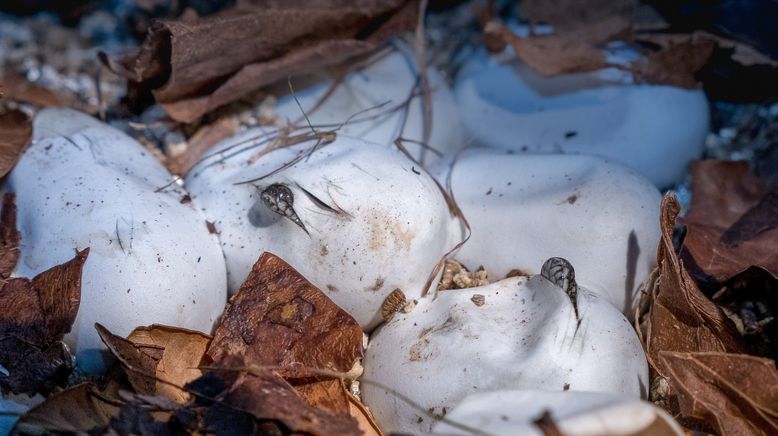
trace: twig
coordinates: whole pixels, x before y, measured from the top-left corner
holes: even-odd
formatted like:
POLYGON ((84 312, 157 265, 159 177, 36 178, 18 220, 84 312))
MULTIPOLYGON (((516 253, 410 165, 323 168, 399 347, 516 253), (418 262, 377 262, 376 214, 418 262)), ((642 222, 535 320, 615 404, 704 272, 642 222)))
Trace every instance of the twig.
MULTIPOLYGON (((422 142, 428 145, 431 132, 432 124, 432 115, 431 94, 427 72, 427 66, 425 50, 425 35, 424 28, 425 14, 429 0, 421 0, 419 4, 418 20, 415 32, 415 45, 417 61, 417 66, 423 92, 422 98, 423 110, 423 131, 422 142)), ((422 165, 425 163, 426 149, 423 148, 419 160, 422 165)))

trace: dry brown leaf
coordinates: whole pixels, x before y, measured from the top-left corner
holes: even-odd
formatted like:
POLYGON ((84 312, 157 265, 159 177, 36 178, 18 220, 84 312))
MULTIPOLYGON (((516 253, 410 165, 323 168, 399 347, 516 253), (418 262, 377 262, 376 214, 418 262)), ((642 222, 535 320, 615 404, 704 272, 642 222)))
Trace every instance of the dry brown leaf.
POLYGON ((95 327, 101 339, 113 356, 119 361, 127 376, 128 380, 137 393, 147 395, 154 395, 156 388, 156 366, 158 361, 161 357, 162 352, 161 349, 157 355, 153 355, 146 350, 143 352, 141 347, 137 347, 131 342, 119 336, 115 335, 99 323, 95 323, 95 327))
POLYGON ((103 341, 122 366, 130 383, 137 393, 144 395, 158 395, 179 403, 186 403, 191 396, 181 387, 203 375, 199 367, 208 344, 212 338, 202 333, 175 327, 159 325, 137 328, 125 339, 113 334, 100 324, 96 324, 96 328, 103 341))
POLYGON ((732 50, 731 58, 735 61, 745 66, 766 65, 778 67, 778 61, 770 58, 749 45, 722 37, 705 31, 696 31, 690 34, 686 33, 677 34, 667 33, 638 33, 635 38, 636 40, 655 44, 661 47, 667 47, 674 44, 686 43, 692 41, 707 40, 714 41, 719 47, 732 50))
POLYGON ((231 355, 244 356, 246 364, 284 368, 278 371, 282 376, 293 379, 318 376, 305 368, 333 371, 344 373, 352 370, 360 361, 363 355, 361 329, 356 321, 284 261, 271 253, 263 253, 238 291, 229 301, 206 354, 217 364, 231 355))
POLYGON ((696 163, 692 169, 692 205, 689 213, 682 221, 688 228, 681 253, 682 257, 700 281, 721 283, 753 266, 762 267, 778 279, 778 193, 771 192, 767 184, 754 175, 746 162, 717 161, 707 160, 696 163))
POLYGON ((342 414, 346 415, 350 414, 350 405, 347 391, 341 379, 330 379, 305 383, 296 383, 293 388, 303 400, 312 407, 322 408, 338 414, 342 414))
POLYGON ((649 313, 646 341, 647 358, 653 369, 666 378, 669 372, 658 355, 663 352, 724 352, 739 353, 743 351, 741 340, 734 326, 721 310, 702 293, 681 262, 674 250, 672 236, 676 218, 681 208, 676 198, 667 193, 662 201, 660 215, 661 239, 657 255, 657 261, 660 273, 658 289, 649 313))
POLYGON ((641 59, 632 63, 633 74, 637 82, 645 82, 655 84, 663 84, 686 88, 696 88, 698 84, 695 74, 706 64, 715 46, 713 40, 703 39, 699 39, 676 43, 672 43, 655 52, 648 53, 645 59, 641 59))
POLYGON ((363 436, 383 436, 382 432, 378 426, 369 410, 355 397, 349 393, 348 395, 350 406, 350 413, 357 421, 363 436))
POLYGON ((0 280, 8 279, 15 268, 19 258, 20 254, 19 246, 20 242, 20 234, 16 226, 16 219, 17 211, 15 203, 15 194, 8 192, 3 195, 2 209, 0 212, 0 280))
POLYGON ((69 332, 77 315, 80 299, 82 269, 89 252, 88 248, 76 253, 75 259, 42 272, 31 280, 24 278, 11 278, 0 281, 0 353, 0 363, 7 371, 7 375, 0 372, 0 388, 14 392, 32 394, 46 388, 46 384, 66 375, 70 368, 71 362, 62 342, 64 335, 69 332))
POLYGON ((52 107, 65 106, 71 103, 69 99, 29 82, 24 78, 20 76, 3 72, 0 78, 0 89, 2 93, 1 97, 5 99, 9 99, 29 104, 38 107, 52 107))
POLYGON ((195 395, 204 394, 209 398, 218 398, 222 405, 250 413, 258 422, 280 422, 288 432, 316 435, 361 435, 357 423, 351 416, 333 413, 327 410, 310 406, 298 395, 294 388, 275 372, 263 369, 253 369, 249 372, 242 371, 253 366, 240 356, 228 356, 219 362, 219 366, 232 370, 214 370, 187 386, 195 395))
POLYGON ((744 434, 778 434, 778 374, 774 361, 747 355, 710 352, 686 353, 663 352, 658 356, 670 375, 670 382, 677 395, 681 412, 685 416, 705 422, 717 433, 725 435, 744 434))
POLYGON ((237 99, 261 87, 292 76, 306 74, 339 64, 348 59, 371 51, 376 46, 367 42, 355 40, 336 40, 318 42, 267 61, 245 65, 227 79, 220 83, 219 87, 211 92, 173 98, 166 96, 172 93, 155 92, 155 96, 172 118, 182 122, 192 122, 198 119, 201 115, 237 99))
POLYGON ((597 47, 606 42, 626 35, 630 29, 630 22, 622 17, 612 16, 603 20, 592 23, 587 23, 548 35, 520 37, 501 24, 494 22, 488 23, 484 30, 488 37, 501 39, 511 46, 518 57, 540 74, 546 76, 553 76, 572 73, 592 71, 603 68, 609 65, 604 54, 597 47))
POLYGON ((112 69, 135 82, 140 82, 154 90, 154 95, 174 119, 184 122, 192 122, 208 111, 237 99, 278 79, 305 73, 312 73, 374 48, 376 43, 404 29, 415 15, 415 9, 407 6, 415 1, 402 0, 346 2, 338 0, 316 2, 303 8, 301 4, 259 0, 239 2, 235 7, 207 17, 173 21, 161 21, 152 26, 143 44, 135 54, 115 62, 107 62, 112 69))
POLYGON ((28 115, 21 111, 17 110, 8 110, 10 111, 0 112, 0 177, 4 177, 14 166, 25 149, 30 142, 32 135, 32 121, 28 115))
POLYGON ((155 394, 183 404, 190 399, 190 395, 185 391, 179 388, 202 376, 202 372, 199 367, 211 337, 202 333, 181 328, 159 325, 153 325, 149 327, 137 327, 127 338, 139 351, 157 359, 155 370, 157 380, 155 386, 155 394))
POLYGON ((92 383, 83 383, 54 394, 48 397, 46 401, 28 411, 16 425, 16 430, 23 434, 45 434, 60 433, 83 434, 96 427, 101 427, 107 425, 112 417, 117 416, 120 408, 110 402, 104 400, 97 386, 92 383))

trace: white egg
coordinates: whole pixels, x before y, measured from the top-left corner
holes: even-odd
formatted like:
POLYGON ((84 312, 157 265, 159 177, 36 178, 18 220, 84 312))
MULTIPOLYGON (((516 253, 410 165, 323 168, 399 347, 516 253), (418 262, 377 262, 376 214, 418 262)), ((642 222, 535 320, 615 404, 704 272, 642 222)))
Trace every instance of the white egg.
POLYGON ((455 407, 469 394, 507 389, 576 390, 616 393, 637 399, 646 394, 648 371, 646 359, 637 335, 627 320, 606 301, 582 287, 577 287, 577 310, 563 289, 540 275, 510 278, 483 287, 441 291, 421 299, 410 313, 399 313, 372 335, 365 357, 362 387, 363 400, 385 432, 425 433, 430 431, 435 422, 398 397, 398 393, 422 408, 436 414, 444 414, 455 407))
MULTIPOLYGON (((701 156, 709 124, 708 103, 702 90, 689 90, 669 86, 633 83, 627 72, 610 69, 545 78, 510 53, 492 57, 482 50, 474 54, 459 73, 455 87, 456 100, 466 129, 482 145, 519 152, 561 153, 598 155, 623 164, 634 169, 660 187, 667 187, 682 180, 687 171, 689 162, 701 156)), ((619 64, 635 58, 638 54, 627 49, 610 51, 611 60, 619 64)))
POLYGON ((47 109, 38 113, 34 121, 34 140, 7 178, 5 190, 15 192, 18 209, 18 226, 21 233, 21 256, 15 275, 29 277, 73 258, 75 249, 91 248, 83 270, 80 307, 74 326, 64 340, 75 353, 80 367, 89 372, 104 371, 103 346, 93 325, 99 321, 115 334, 124 336, 140 325, 163 323, 208 332, 222 312, 226 299, 226 275, 224 261, 216 236, 209 233, 204 216, 191 204, 186 204, 186 192, 175 186, 156 192, 173 178, 160 162, 137 142, 123 133, 82 113, 67 109, 47 109))
POLYGON ((573 391, 564 392, 535 390, 504 390, 469 395, 457 406, 446 414, 446 422, 439 422, 433 427, 432 434, 461 435, 473 435, 462 426, 495 436, 512 436, 516 435, 543 436, 543 431, 534 423, 546 412, 561 434, 585 436, 613 436, 647 434, 680 436, 685 433, 680 426, 668 413, 648 402, 613 394, 573 391))
POLYGON ((639 287, 653 267, 660 234, 658 226, 660 194, 651 183, 631 170, 598 157, 569 155, 510 154, 475 149, 458 160, 452 174, 451 185, 455 197, 471 226, 472 237, 453 257, 473 269, 482 264, 493 279, 503 277, 513 269, 519 269, 526 273, 538 273, 537 267, 548 257, 559 256, 567 259, 576 267, 578 282, 597 293, 630 317, 639 287))
POLYGON ((427 72, 431 93, 431 104, 432 116, 429 142, 426 147, 418 144, 423 140, 424 113, 415 54, 401 43, 396 43, 392 50, 382 52, 367 61, 366 65, 351 72, 338 84, 330 95, 324 98, 333 83, 329 81, 308 88, 296 89, 294 97, 287 96, 279 100, 276 113, 282 125, 290 124, 307 129, 308 124, 303 115, 300 106, 314 127, 321 130, 342 126, 338 131, 341 136, 349 136, 393 148, 395 140, 401 137, 408 140, 403 142, 408 151, 418 160, 431 167, 446 161, 463 145, 466 140, 454 96, 443 76, 435 69, 430 67, 427 72))
POLYGON ((218 144, 208 157, 186 176, 186 185, 197 203, 217 228, 226 260, 230 291, 236 291, 262 252, 271 252, 285 260, 357 320, 364 329, 372 329, 380 320, 380 308, 385 298, 395 289, 401 289, 410 299, 419 297, 434 267, 451 246, 449 235, 452 217, 442 195, 432 179, 398 151, 349 137, 339 136, 332 144, 320 145, 310 156, 314 141, 274 150, 259 157, 261 129, 254 129, 218 144), (275 207, 285 199, 288 207, 275 207), (276 172, 296 159, 295 164, 276 172))

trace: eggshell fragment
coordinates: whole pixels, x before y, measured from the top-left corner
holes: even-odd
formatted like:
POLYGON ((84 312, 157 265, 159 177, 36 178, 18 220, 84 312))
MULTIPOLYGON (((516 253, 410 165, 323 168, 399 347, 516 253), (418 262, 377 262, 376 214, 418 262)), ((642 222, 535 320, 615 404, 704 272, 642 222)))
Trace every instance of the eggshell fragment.
MULTIPOLYGON (((465 65, 458 76, 455 91, 457 101, 466 130, 481 144, 515 152, 567 153, 598 155, 626 165, 646 177, 659 187, 667 187, 682 180, 690 161, 701 156, 709 124, 708 103, 702 90, 689 90, 668 86, 633 83, 628 73, 610 69, 547 78, 541 76, 511 54, 498 58, 479 50, 465 65)), ((623 63, 638 54, 622 48, 611 53, 612 62, 623 63)))
POLYGON ((462 425, 494 436, 533 435, 541 436, 545 433, 534 423, 546 412, 561 434, 585 436, 614 436, 627 435, 682 436, 684 432, 668 413, 650 403, 623 396, 601 393, 573 391, 559 392, 532 390, 508 390, 468 395, 458 406, 446 414, 447 422, 440 422, 433 427, 432 434, 463 435, 473 434, 456 425, 462 425))
POLYGON ((64 339, 76 354, 79 366, 87 372, 104 371, 103 346, 93 326, 97 321, 121 336, 127 335, 137 326, 161 322, 167 324, 208 332, 222 311, 226 300, 226 275, 223 257, 215 236, 208 233, 205 218, 187 201, 186 192, 176 186, 156 193, 157 188, 168 184, 172 177, 159 161, 134 140, 121 132, 86 115, 69 109, 45 109, 34 119, 34 140, 7 179, 5 189, 16 193, 18 224, 22 239, 21 257, 15 274, 29 277, 71 259, 75 249, 91 248, 83 270, 80 309, 72 330, 64 339))
POLYGON ((582 287, 578 287, 577 303, 580 321, 576 319, 574 307, 565 291, 540 275, 529 277, 514 277, 481 287, 437 292, 435 299, 430 295, 418 301, 418 305, 409 314, 398 313, 372 335, 364 361, 365 370, 362 385, 363 399, 385 432, 425 433, 430 431, 435 421, 398 397, 397 393, 434 414, 444 414, 457 406, 468 394, 503 389, 536 389, 562 391, 566 389, 614 393, 637 399, 646 393, 648 370, 645 356, 636 334, 627 320, 606 301, 582 287), (483 295, 480 306, 473 301, 474 295, 483 295))
POLYGON ((320 129, 333 129, 342 125, 338 134, 394 148, 394 141, 401 137, 410 141, 404 141, 404 145, 414 157, 428 166, 434 166, 448 159, 462 146, 466 139, 453 94, 441 73, 432 67, 427 70, 427 77, 430 85, 432 118, 429 142, 426 147, 419 144, 423 139, 424 115, 422 89, 419 84, 415 53, 397 42, 391 51, 380 53, 367 61, 366 65, 348 74, 329 96, 324 98, 334 82, 330 81, 303 89, 295 89, 294 97, 290 95, 279 100, 276 113, 282 125, 289 123, 309 129, 300 107, 314 127, 320 129))
POLYGON ((474 150, 457 161, 453 170, 451 184, 453 193, 472 229, 471 239, 454 255, 458 261, 474 267, 482 264, 493 279, 504 277, 515 268, 525 273, 539 273, 538 267, 549 257, 558 256, 565 258, 575 265, 578 282, 602 296, 629 316, 635 304, 638 288, 655 264, 655 255, 660 235, 658 225, 660 194, 652 184, 631 170, 598 157, 569 155, 510 155, 504 152, 474 150))
POLYGON ((254 129, 220 143, 208 157, 187 175, 186 185, 208 218, 215 223, 226 259, 230 291, 236 290, 262 252, 272 252, 290 264, 357 320, 364 329, 372 329, 381 319, 380 310, 385 298, 397 288, 409 298, 418 298, 435 265, 450 247, 449 229, 452 218, 443 197, 431 178, 396 150, 340 135, 330 144, 319 144, 311 155, 316 141, 312 140, 261 154, 262 130, 254 129), (295 164, 276 172, 297 158, 301 157, 295 164))

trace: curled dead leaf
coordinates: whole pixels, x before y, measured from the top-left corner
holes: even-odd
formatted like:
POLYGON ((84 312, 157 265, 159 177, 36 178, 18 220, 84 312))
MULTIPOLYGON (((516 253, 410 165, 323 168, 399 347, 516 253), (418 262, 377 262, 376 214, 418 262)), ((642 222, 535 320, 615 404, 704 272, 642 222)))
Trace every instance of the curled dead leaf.
POLYGON ((369 410, 363 405, 361 401, 349 393, 348 396, 350 407, 350 415, 356 419, 363 436, 383 436, 382 432, 378 426, 369 410))
POLYGON ((689 214, 681 221, 688 228, 680 254, 698 281, 705 283, 713 282, 721 283, 753 266, 762 268, 778 278, 778 193, 771 191, 767 184, 754 175, 746 162, 736 162, 707 160, 696 163, 692 169, 692 204, 689 214))
POLYGON ((126 338, 140 351, 153 357, 158 357, 155 369, 156 379, 155 394, 172 400, 179 403, 184 403, 190 399, 190 395, 177 386, 183 386, 203 375, 199 367, 207 347, 211 340, 211 337, 202 333, 181 328, 159 325, 153 325, 149 327, 138 327, 126 338))
POLYGON ((2 210, 0 210, 0 280, 8 279, 15 268, 20 255, 19 245, 21 240, 20 233, 16 226, 16 219, 17 211, 15 203, 15 195, 9 192, 4 194, 2 204, 2 210))
POLYGON ((361 435, 356 421, 348 415, 333 413, 323 408, 312 407, 301 398, 290 384, 274 372, 247 364, 241 356, 224 357, 220 362, 220 367, 225 368, 212 370, 199 379, 188 385, 188 390, 196 395, 200 404, 205 405, 219 413, 224 413, 225 408, 234 409, 248 413, 258 423, 280 423, 284 429, 292 433, 302 433, 314 435, 361 435))
POLYGON ((71 358, 61 341, 71 328, 79 309, 82 270, 89 253, 88 248, 76 253, 75 259, 38 274, 31 280, 24 278, 11 278, 0 281, 0 330, 0 363, 7 371, 0 374, 0 388, 14 392, 31 394, 49 388, 51 383, 66 377, 72 367, 71 358))
POLYGON ((658 356, 670 375, 670 382, 677 395, 681 412, 684 416, 704 422, 717 434, 778 434, 778 374, 774 361, 747 355, 715 352, 695 352, 689 353, 661 352, 658 356))
POLYGON ((32 137, 32 121, 30 117, 22 111, 16 110, 9 110, 4 112, 0 112, 0 177, 4 177, 13 167, 29 143, 32 137))
POLYGON ((9 99, 29 104, 38 107, 49 107, 64 106, 70 103, 69 99, 29 82, 23 77, 7 72, 1 72, 0 83, 2 87, 2 99, 9 99))
POLYGON ((139 394, 148 395, 157 395, 179 403, 186 403, 191 397, 182 387, 201 376, 200 364, 211 338, 202 333, 175 327, 157 325, 136 328, 126 339, 114 335, 99 323, 95 325, 103 341, 122 366, 130 383, 139 394))
POLYGON ((317 377, 317 373, 306 370, 311 369, 346 373, 358 367, 363 355, 361 329, 356 321, 285 262, 273 254, 264 253, 255 264, 250 273, 235 295, 231 298, 217 327, 207 353, 218 367, 222 361, 232 355, 244 356, 246 364, 259 366, 279 368, 278 373, 288 379, 317 377))
POLYGON ((511 46, 518 57, 540 74, 547 77, 565 74, 592 71, 606 67, 608 63, 605 56, 598 46, 612 39, 617 38, 630 31, 630 22, 622 17, 615 16, 601 22, 583 24, 574 28, 548 35, 521 37, 515 34, 502 24, 493 21, 487 24, 484 31, 492 39, 499 38, 511 46))
POLYGON ((668 45, 655 52, 649 52, 644 59, 639 59, 631 64, 632 71, 636 81, 657 84, 662 84, 686 88, 694 88, 699 85, 695 75, 707 62, 716 44, 712 40, 706 39, 690 40, 668 45))
POLYGON ((105 62, 118 73, 151 89, 157 99, 174 119, 183 122, 192 122, 207 112, 237 99, 274 81, 294 75, 313 73, 375 48, 378 42, 409 27, 416 12, 412 1, 404 0, 345 2, 337 0, 318 1, 303 8, 303 4, 256 0, 240 2, 234 7, 207 17, 158 22, 151 27, 143 44, 134 54, 123 59, 105 62))
POLYGON ((659 281, 654 301, 649 311, 646 338, 647 357, 653 369, 666 378, 670 373, 658 356, 663 352, 718 352, 741 353, 744 347, 732 321, 711 301, 702 293, 675 252, 672 240, 672 236, 676 218, 680 210, 680 206, 676 198, 670 194, 666 194, 662 201, 660 215, 661 239, 657 256, 659 271, 659 281))
POLYGON ((60 433, 83 434, 95 428, 108 425, 112 417, 118 415, 119 407, 112 402, 104 399, 96 385, 92 383, 83 383, 51 395, 41 404, 33 408, 23 415, 16 426, 16 431, 22 434, 43 434, 60 433))

